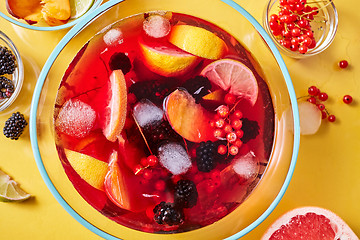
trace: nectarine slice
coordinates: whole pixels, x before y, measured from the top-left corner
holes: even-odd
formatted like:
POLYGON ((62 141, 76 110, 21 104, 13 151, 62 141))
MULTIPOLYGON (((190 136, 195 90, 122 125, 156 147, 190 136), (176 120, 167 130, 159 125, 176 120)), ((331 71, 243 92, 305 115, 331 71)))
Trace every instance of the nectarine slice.
POLYGON ((42 15, 41 11, 42 9, 41 0, 25 0, 27 1, 21 0, 6 0, 6 7, 9 13, 13 16, 20 19, 23 19, 30 24, 34 24, 41 20, 42 19, 42 15))
POLYGON ((213 130, 210 125, 210 121, 213 117, 213 114, 204 109, 201 105, 196 103, 194 98, 185 90, 174 90, 167 98, 165 103, 166 115, 169 122, 173 129, 180 135, 186 139, 193 142, 198 142, 210 140, 216 140, 213 134, 213 130))

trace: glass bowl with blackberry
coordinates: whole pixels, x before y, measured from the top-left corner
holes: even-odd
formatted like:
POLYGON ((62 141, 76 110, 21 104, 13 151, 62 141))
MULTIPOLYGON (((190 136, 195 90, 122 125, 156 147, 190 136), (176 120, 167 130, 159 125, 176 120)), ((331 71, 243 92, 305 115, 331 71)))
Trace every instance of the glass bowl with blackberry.
POLYGON ((22 87, 23 82, 24 74, 23 64, 18 50, 14 44, 8 36, 0 30, 0 111, 2 111, 8 107, 14 102, 18 95, 22 87))

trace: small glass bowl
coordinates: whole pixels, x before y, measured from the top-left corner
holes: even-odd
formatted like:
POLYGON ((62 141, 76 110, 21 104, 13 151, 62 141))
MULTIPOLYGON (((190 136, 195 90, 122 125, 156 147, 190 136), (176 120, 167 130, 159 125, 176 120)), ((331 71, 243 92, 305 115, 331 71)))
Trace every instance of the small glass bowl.
POLYGON ((7 5, 5 0, 1 1, 0 2, 0 16, 7 20, 8 21, 18 26, 23 27, 29 29, 41 31, 51 31, 65 29, 73 26, 77 23, 81 21, 82 19, 86 18, 87 15, 99 6, 102 2, 102 0, 94 0, 93 4, 92 5, 83 15, 79 17, 74 19, 70 19, 67 23, 61 25, 55 26, 49 26, 45 21, 41 21, 35 24, 28 24, 25 20, 16 18, 9 13, 7 9, 7 5))
POLYGON ((0 31, 0 46, 4 46, 8 48, 14 54, 16 63, 16 67, 14 73, 10 75, 10 74, 1 75, 13 81, 14 87, 14 91, 10 98, 0 99, 0 111, 3 111, 13 103, 19 94, 21 90, 23 82, 24 76, 24 70, 22 61, 19 53, 17 49, 14 44, 7 35, 0 31))
POLYGON ((280 0, 270 0, 266 6, 263 16, 263 23, 264 27, 268 33, 274 41, 281 52, 290 57, 298 59, 307 57, 315 55, 322 52, 329 47, 334 39, 337 30, 338 24, 338 16, 337 11, 334 4, 332 0, 316 1, 306 4, 312 7, 317 7, 319 11, 318 13, 310 23, 313 34, 316 41, 316 46, 308 50, 305 54, 299 53, 299 51, 293 51, 285 47, 279 43, 279 36, 274 36, 270 28, 269 23, 270 16, 273 14, 277 14, 277 16, 279 12, 280 0))

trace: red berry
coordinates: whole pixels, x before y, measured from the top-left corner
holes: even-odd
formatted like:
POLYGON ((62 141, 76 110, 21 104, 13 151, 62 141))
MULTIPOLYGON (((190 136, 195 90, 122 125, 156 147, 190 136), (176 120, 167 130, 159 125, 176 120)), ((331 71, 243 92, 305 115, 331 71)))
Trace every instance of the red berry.
POLYGON ((225 103, 229 105, 233 105, 236 101, 236 99, 237 99, 235 95, 228 93, 227 93, 224 98, 225 103))
POLYGON ((215 124, 217 128, 223 128, 225 124, 225 120, 221 118, 217 120, 216 120, 215 124))
POLYGON ((223 130, 221 129, 215 129, 213 135, 214 133, 214 137, 219 139, 224 137, 224 135, 225 135, 223 130))
POLYGON ((306 31, 306 35, 311 39, 313 38, 313 31, 309 30, 310 31, 306 31))
POLYGON ((148 161, 146 157, 142 157, 144 158, 141 158, 140 162, 141 166, 146 167, 148 166, 148 161))
POLYGON ((243 116, 242 112, 239 110, 235 110, 233 114, 233 116, 237 118, 237 119, 241 119, 243 116))
POLYGON ((231 125, 230 124, 226 124, 223 129, 224 129, 225 133, 229 133, 233 131, 233 129, 231 125))
POLYGON ((158 162, 158 158, 156 156, 152 155, 151 155, 147 157, 147 161, 149 166, 155 166, 158 162))
POLYGON ((134 169, 134 173, 135 175, 142 174, 144 169, 139 163, 138 165, 136 165, 134 169))
POLYGON ((349 63, 345 60, 341 60, 339 63, 339 67, 345 69, 343 68, 347 68, 348 64, 349 63))
POLYGON ((325 109, 325 105, 323 104, 318 104, 317 106, 320 111, 321 109, 321 111, 325 109))
POLYGON ((243 142, 239 139, 237 139, 234 143, 234 145, 238 147, 239 149, 243 144, 243 142))
POLYGON ((234 156, 238 154, 239 150, 237 146, 233 145, 232 144, 229 148, 229 153, 234 156))
POLYGON ((333 115, 329 115, 328 118, 329 123, 330 122, 334 122, 336 119, 337 118, 333 115))
POLYGON ((229 114, 229 107, 224 105, 222 105, 218 107, 217 112, 220 117, 226 118, 229 114))
POLYGON ((294 45, 298 45, 299 43, 299 38, 297 37, 293 37, 291 40, 291 44, 294 45))
POLYGON ((313 104, 316 104, 316 98, 315 97, 311 97, 307 99, 307 101, 313 104))
POLYGON ((324 92, 321 92, 318 97, 320 99, 318 100, 325 101, 328 99, 328 95, 324 92))
POLYGON ((300 28, 296 27, 291 30, 292 36, 296 37, 299 36, 300 36, 301 32, 300 28))
POLYGON ((308 51, 308 47, 307 47, 303 45, 298 48, 299 53, 304 54, 308 51))
POLYGON ((327 113, 325 111, 321 111, 322 115, 322 119, 328 118, 327 117, 327 113))
POLYGON ((231 143, 235 142, 237 138, 237 136, 235 132, 231 132, 229 133, 228 133, 226 137, 228 142, 231 143))
POLYGON ((343 102, 347 104, 350 104, 353 100, 351 96, 349 95, 345 95, 343 98, 343 102))
POLYGON ((234 119, 231 123, 232 127, 236 130, 237 130, 241 129, 242 125, 242 121, 237 119, 235 121, 234 119))
POLYGON ((219 145, 218 148, 218 153, 221 155, 223 155, 227 153, 227 147, 224 145, 219 145))
POLYGON ((312 96, 317 96, 318 95, 320 91, 319 90, 316 86, 310 86, 308 89, 308 93, 312 96))
POLYGON ((166 186, 165 182, 163 180, 159 180, 155 182, 155 189, 159 191, 164 191, 166 186))
POLYGON ((142 175, 144 179, 150 180, 153 176, 152 171, 149 169, 144 169, 143 174, 142 175))
POLYGON ((238 139, 242 138, 244 133, 242 130, 238 130, 235 132, 238 139))
POLYGON ((271 15, 270 16, 270 21, 276 22, 278 19, 278 15, 274 14, 273 14, 271 15))

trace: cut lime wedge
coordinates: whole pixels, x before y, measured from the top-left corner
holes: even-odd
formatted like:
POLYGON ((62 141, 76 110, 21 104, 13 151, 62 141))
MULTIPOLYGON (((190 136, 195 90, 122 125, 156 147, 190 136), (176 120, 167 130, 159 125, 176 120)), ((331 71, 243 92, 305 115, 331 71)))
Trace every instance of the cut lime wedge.
POLYGON ((77 18, 81 16, 85 13, 90 9, 94 2, 94 0, 70 0, 71 15, 71 19, 73 19, 77 18))
POLYGON ((11 180, 9 176, 0 170, 0 201, 2 202, 6 202, 23 201, 29 198, 30 194, 27 193, 21 189, 18 185, 18 183, 13 180, 11 180))

